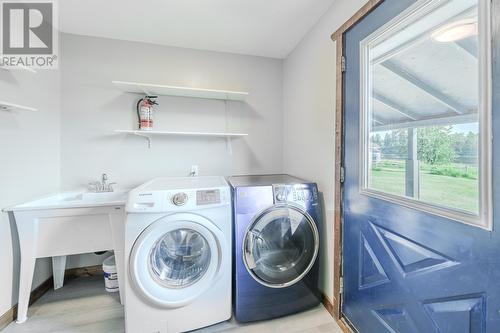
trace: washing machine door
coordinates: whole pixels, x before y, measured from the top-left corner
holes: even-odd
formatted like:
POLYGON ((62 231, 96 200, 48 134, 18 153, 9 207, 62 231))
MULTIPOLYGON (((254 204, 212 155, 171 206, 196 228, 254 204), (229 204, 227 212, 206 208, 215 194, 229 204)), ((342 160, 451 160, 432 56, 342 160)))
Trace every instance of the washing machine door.
POLYGON ((313 266, 317 257, 319 249, 319 235, 316 225, 310 215, 301 208, 287 204, 282 205, 276 205, 264 211, 257 216, 250 225, 245 236, 243 244, 243 257, 246 268, 254 279, 263 285, 273 288, 282 288, 290 286, 300 281, 310 270, 313 266))
POLYGON ((185 306, 193 301, 213 285, 220 276, 223 270, 229 270, 229 267, 221 267, 223 263, 227 262, 226 257, 230 252, 226 239, 221 231, 209 220, 200 216, 192 214, 175 214, 159 219, 142 232, 134 244, 130 257, 129 272, 136 291, 149 301, 162 307, 173 308, 185 306))

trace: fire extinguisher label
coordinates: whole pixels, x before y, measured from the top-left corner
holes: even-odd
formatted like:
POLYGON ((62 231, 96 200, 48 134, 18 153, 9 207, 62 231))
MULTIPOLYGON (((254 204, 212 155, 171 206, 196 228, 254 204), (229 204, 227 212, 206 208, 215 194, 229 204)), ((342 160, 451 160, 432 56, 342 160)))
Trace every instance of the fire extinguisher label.
POLYGON ((138 110, 137 111, 139 118, 139 130, 153 130, 153 106, 158 104, 150 98, 155 98, 158 96, 147 96, 140 100, 137 105, 138 110))
POLYGON ((152 116, 151 118, 152 112, 152 108, 148 106, 141 106, 140 111, 140 128, 143 129, 152 129, 152 116))

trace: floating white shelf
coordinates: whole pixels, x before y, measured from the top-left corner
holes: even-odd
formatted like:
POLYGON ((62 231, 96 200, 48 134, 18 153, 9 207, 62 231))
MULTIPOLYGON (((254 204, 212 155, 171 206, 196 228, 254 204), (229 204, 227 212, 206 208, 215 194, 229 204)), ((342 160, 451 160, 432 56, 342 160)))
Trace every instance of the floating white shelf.
POLYGON ((192 97, 199 98, 223 100, 244 101, 249 94, 248 92, 227 91, 223 90, 202 89, 194 88, 163 85, 120 81, 112 81, 112 83, 124 92, 129 92, 150 95, 164 95, 169 96, 192 97))
POLYGON ((217 137, 226 139, 228 145, 228 149, 231 153, 230 139, 238 138, 248 136, 248 134, 244 133, 237 133, 215 132, 189 132, 167 131, 155 131, 133 130, 114 130, 115 133, 129 134, 144 137, 148 140, 148 147, 151 148, 152 138, 154 136, 178 136, 213 137, 217 137))
POLYGON ((133 135, 148 136, 164 135, 175 136, 205 136, 231 138, 248 136, 248 134, 242 133, 236 133, 214 132, 188 132, 166 131, 157 131, 135 130, 115 130, 116 133, 135 134, 133 135))
POLYGON ((36 74, 37 72, 36 70, 30 67, 24 66, 17 66, 13 67, 7 66, 0 66, 1 69, 8 70, 22 70, 30 72, 36 74))
POLYGON ((39 111, 36 109, 31 107, 15 104, 3 101, 0 101, 0 111, 8 111, 12 110, 17 111, 29 111, 34 112, 39 111))

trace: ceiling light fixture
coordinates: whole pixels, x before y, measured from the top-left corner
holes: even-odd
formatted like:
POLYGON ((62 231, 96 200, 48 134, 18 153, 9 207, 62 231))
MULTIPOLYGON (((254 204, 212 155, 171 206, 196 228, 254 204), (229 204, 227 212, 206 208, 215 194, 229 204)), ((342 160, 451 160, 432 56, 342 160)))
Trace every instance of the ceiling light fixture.
POLYGON ((473 36, 478 34, 478 27, 477 20, 473 19, 464 19, 452 23, 438 29, 432 34, 432 38, 438 42, 442 42, 445 43, 449 42, 453 42, 473 36))

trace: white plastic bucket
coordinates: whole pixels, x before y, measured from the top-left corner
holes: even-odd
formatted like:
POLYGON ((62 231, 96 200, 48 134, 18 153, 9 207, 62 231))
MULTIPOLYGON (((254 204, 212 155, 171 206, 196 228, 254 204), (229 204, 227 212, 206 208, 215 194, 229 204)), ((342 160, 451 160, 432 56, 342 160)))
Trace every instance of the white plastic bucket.
POLYGON ((107 292, 117 292, 119 291, 119 287, 118 278, 116 267, 115 257, 114 255, 105 259, 102 266, 103 267, 105 284, 105 288, 107 292))

